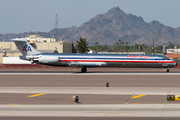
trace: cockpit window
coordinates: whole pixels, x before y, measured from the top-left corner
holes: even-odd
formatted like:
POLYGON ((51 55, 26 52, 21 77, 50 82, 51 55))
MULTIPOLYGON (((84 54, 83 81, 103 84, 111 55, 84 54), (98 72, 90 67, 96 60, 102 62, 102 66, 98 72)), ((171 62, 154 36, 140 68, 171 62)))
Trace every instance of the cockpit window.
POLYGON ((167 57, 165 57, 164 60, 169 60, 169 58, 167 57))

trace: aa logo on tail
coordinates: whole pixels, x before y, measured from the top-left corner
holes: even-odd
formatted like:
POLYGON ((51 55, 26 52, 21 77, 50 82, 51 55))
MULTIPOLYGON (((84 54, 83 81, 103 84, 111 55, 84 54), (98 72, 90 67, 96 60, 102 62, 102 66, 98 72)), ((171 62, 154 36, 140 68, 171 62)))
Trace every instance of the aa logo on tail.
POLYGON ((31 51, 32 51, 30 45, 29 47, 27 43, 23 48, 23 52, 26 51, 26 52, 31 51))

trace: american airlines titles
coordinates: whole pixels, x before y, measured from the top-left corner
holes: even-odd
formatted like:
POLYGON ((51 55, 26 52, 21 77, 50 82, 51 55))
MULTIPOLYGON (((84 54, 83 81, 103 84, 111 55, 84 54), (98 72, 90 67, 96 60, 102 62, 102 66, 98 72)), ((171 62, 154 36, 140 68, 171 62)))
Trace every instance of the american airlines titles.
POLYGON ((127 58, 149 58, 149 56, 142 56, 138 55, 140 56, 134 55, 128 55, 127 58))

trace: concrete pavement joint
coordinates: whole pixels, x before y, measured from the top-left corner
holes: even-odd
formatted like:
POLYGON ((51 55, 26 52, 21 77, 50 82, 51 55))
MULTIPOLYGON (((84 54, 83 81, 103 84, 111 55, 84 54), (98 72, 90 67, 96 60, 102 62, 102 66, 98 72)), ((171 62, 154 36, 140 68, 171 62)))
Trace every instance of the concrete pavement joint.
POLYGON ((166 107, 166 103, 162 111, 161 116, 162 118, 163 114, 163 113, 166 107))
POLYGON ((99 115, 99 114, 104 112, 108 110, 109 109, 113 108, 115 105, 113 106, 113 105, 108 108, 106 108, 98 113, 97 111, 97 115, 96 113, 93 117, 95 117, 99 115))
POLYGON ((135 88, 134 88, 128 93, 131 94, 134 90, 135 88))

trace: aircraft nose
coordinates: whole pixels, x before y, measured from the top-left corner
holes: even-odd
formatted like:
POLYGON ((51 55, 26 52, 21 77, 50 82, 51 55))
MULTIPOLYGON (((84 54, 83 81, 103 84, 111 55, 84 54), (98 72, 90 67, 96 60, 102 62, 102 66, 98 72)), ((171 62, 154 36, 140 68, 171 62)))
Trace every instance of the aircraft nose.
POLYGON ((174 63, 174 66, 177 66, 177 63, 174 63))

